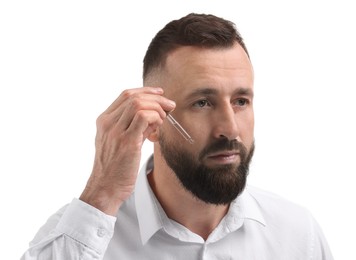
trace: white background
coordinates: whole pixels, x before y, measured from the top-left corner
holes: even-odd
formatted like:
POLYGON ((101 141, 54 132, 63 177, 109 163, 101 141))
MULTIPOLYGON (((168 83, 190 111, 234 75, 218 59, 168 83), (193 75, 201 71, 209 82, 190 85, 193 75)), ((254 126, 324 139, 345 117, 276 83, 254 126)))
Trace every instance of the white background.
MULTIPOLYGON (((73 198, 79 196, 91 171, 94 153, 95 119, 124 89, 141 86, 142 58, 151 39, 166 23, 190 12, 212 13, 234 21, 245 39, 255 70, 256 151, 249 178, 250 184, 276 193, 307 207, 311 211, 322 227, 336 259, 356 259, 354 235, 356 231, 355 151, 356 142, 355 110, 355 70, 356 64, 355 12, 351 0, 305 0, 193 1, 89 1, 1 1, 0 6, 0 138, 1 259, 18 259, 27 248, 27 244, 50 215, 73 198)), ((151 151, 151 145, 146 142, 143 153, 145 159, 151 151)))

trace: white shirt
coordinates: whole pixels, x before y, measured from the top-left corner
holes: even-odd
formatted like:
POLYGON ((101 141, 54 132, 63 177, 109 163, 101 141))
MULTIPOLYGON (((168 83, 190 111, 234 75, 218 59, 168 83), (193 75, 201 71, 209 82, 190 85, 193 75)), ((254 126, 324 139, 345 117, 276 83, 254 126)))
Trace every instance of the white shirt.
POLYGON ((31 243, 29 248, 21 258, 23 260, 47 260, 51 259, 62 260, 81 259, 85 260, 98 259, 110 260, 127 259, 150 259, 154 260, 165 259, 197 259, 288 260, 329 260, 333 259, 326 241, 319 226, 307 210, 270 193, 249 186, 231 205, 227 214, 206 241, 198 235, 173 220, 169 219, 155 197, 147 181, 146 174, 153 167, 151 159, 140 172, 134 193, 121 207, 116 218, 105 214, 97 209, 81 201, 76 199, 53 215, 39 231, 31 243))

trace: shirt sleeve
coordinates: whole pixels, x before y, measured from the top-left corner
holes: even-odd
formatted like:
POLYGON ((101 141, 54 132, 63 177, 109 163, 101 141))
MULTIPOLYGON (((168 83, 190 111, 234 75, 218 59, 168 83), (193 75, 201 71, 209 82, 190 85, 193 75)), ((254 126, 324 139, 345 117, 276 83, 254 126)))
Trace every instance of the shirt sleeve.
POLYGON ((313 235, 312 240, 312 244, 311 248, 312 248, 311 252, 312 257, 309 259, 318 260, 331 260, 335 259, 333 257, 327 241, 322 231, 322 230, 316 220, 312 217, 311 216, 312 227, 312 231, 313 235))
POLYGON ((20 260, 44 260, 53 259, 60 260, 83 259, 102 259, 109 243, 113 235, 116 218, 108 215, 78 199, 74 199, 70 204, 60 210, 48 219, 47 223, 39 230, 34 239, 30 242, 30 246, 20 260))

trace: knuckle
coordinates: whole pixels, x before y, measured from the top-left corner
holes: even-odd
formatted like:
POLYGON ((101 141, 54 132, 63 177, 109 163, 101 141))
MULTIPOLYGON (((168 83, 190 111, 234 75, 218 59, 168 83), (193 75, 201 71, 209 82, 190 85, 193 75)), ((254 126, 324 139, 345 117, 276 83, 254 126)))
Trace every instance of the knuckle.
POLYGON ((130 98, 133 94, 133 90, 129 89, 127 89, 125 90, 121 93, 121 96, 124 98, 130 98))
POLYGON ((160 118, 158 118, 155 125, 157 127, 163 124, 164 121, 160 118))
POLYGON ((131 106, 133 110, 138 111, 142 109, 142 101, 138 98, 140 97, 135 97, 137 98, 132 99, 130 103, 130 107, 131 106))
POLYGON ((98 129, 103 130, 109 128, 111 124, 110 120, 108 116, 104 114, 100 115, 96 120, 96 125, 98 129))
POLYGON ((147 116, 145 111, 143 110, 139 110, 139 112, 138 110, 136 114, 137 120, 141 121, 142 120, 146 120, 147 116))

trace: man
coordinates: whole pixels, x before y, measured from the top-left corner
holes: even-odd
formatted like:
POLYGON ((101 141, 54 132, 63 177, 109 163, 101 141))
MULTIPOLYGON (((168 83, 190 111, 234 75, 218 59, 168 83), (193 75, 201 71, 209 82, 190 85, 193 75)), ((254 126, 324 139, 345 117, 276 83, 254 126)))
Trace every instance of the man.
POLYGON ((253 69, 244 42, 232 23, 212 15, 189 14, 185 17, 168 23, 153 39, 144 58, 143 78, 145 87, 125 90, 97 120, 96 152, 92 174, 81 196, 53 215, 37 234, 22 259, 192 259, 332 259, 327 243, 317 224, 308 211, 267 192, 245 186, 250 161, 254 152, 253 69), (154 155, 138 174, 142 144, 147 138, 154 143, 154 155), (186 141, 167 120, 167 113, 173 116, 194 140, 194 144, 186 141))

